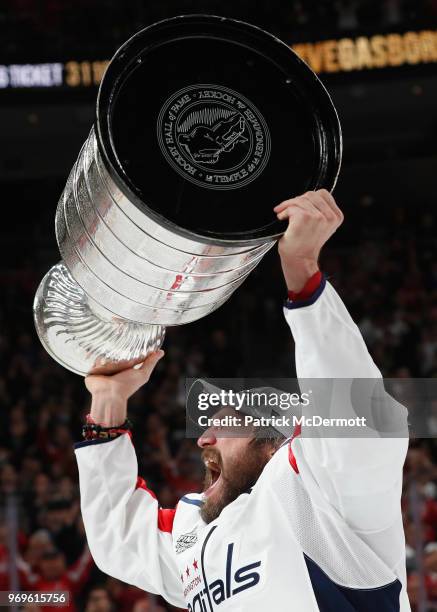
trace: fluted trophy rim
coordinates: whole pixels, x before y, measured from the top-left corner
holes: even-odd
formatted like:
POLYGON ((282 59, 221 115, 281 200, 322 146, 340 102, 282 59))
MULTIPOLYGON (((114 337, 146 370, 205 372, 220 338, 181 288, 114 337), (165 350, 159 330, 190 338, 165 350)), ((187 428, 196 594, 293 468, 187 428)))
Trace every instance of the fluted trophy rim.
POLYGON ((35 294, 33 305, 34 324, 41 343, 48 354, 63 367, 78 375, 85 376, 92 374, 111 374, 145 360, 147 354, 161 346, 165 336, 165 326, 160 324, 149 324, 121 318, 113 314, 104 306, 93 301, 74 280, 64 262, 60 261, 50 269, 42 279, 35 294))
POLYGON ((123 169, 112 144, 110 124, 111 106, 117 86, 125 73, 144 49, 162 43, 162 37, 175 28, 185 29, 189 26, 196 28, 219 26, 221 33, 225 24, 232 30, 234 42, 240 44, 239 39, 235 40, 236 31, 243 37, 265 46, 284 70, 288 64, 298 71, 301 77, 311 91, 311 95, 320 102, 324 113, 323 121, 331 140, 330 162, 332 167, 325 185, 319 185, 333 192, 340 172, 343 151, 341 126, 337 112, 330 95, 321 81, 309 66, 285 43, 272 34, 256 26, 243 21, 209 14, 188 14, 158 21, 140 30, 124 43, 115 53, 104 75, 99 88, 96 107, 95 124, 96 137, 98 149, 107 172, 120 190, 135 207, 165 229, 184 238, 206 244, 221 246, 254 246, 280 239, 285 229, 285 224, 281 222, 271 223, 255 230, 229 234, 221 232, 215 236, 213 232, 203 235, 178 225, 152 209, 135 191, 129 184, 127 177, 123 177, 123 169), (273 225, 274 230, 263 234, 262 231, 273 225))

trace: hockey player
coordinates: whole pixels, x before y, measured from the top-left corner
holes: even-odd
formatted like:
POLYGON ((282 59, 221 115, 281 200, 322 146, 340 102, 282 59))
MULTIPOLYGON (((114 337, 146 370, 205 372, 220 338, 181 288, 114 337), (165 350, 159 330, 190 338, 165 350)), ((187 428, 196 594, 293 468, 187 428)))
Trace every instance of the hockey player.
MULTIPOLYGON (((148 357, 140 369, 130 369, 113 376, 89 376, 85 382, 93 397, 88 429, 92 438, 77 444, 76 453, 79 468, 82 513, 91 552, 101 571, 152 593, 158 593, 175 606, 187 608, 191 612, 264 612, 269 609, 278 612, 407 612, 410 608, 406 592, 405 546, 400 504, 403 466, 407 448, 407 437, 363 438, 318 438, 298 434, 280 446, 277 441, 234 437, 220 438, 212 427, 198 439, 207 472, 205 493, 185 495, 174 509, 161 509, 155 496, 137 474, 137 459, 125 423, 128 397, 148 380, 164 352, 160 351, 148 357)), ((330 193, 321 189, 284 202, 274 209, 279 219, 289 219, 287 230, 279 242, 279 252, 289 296, 284 312, 296 344, 296 369, 300 379, 321 378, 331 379, 350 378, 377 379, 381 376, 340 297, 318 269, 318 256, 323 245, 342 223, 343 216, 330 193)), ((402 420, 406 422, 405 410, 400 407, 402 420)))

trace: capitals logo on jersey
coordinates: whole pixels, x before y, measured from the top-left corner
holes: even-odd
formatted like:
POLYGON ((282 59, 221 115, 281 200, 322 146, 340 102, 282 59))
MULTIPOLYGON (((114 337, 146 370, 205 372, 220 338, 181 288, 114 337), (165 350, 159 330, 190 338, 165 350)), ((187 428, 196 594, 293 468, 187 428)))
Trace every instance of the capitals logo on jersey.
POLYGON ((187 605, 188 612, 212 612, 222 603, 242 592, 254 587, 260 582, 261 576, 259 569, 261 566, 261 561, 255 561, 237 568, 234 567, 233 562, 234 543, 230 543, 227 548, 226 563, 224 568, 224 572, 222 577, 206 582, 207 578, 205 575, 203 564, 201 564, 201 571, 203 578, 200 575, 196 585, 203 582, 204 585, 187 605))

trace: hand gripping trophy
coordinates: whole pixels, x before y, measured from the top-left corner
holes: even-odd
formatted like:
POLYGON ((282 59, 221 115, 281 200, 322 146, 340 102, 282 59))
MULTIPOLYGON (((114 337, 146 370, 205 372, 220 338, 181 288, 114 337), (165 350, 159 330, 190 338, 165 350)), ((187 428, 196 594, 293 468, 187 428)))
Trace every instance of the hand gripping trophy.
POLYGON ((56 234, 62 261, 53 267, 42 280, 34 300, 35 325, 43 346, 61 365, 79 374, 116 372, 143 359, 162 344, 166 327, 195 321, 222 306, 284 231, 271 209, 278 202, 312 189, 334 189, 341 162, 341 131, 336 111, 326 90, 311 69, 284 43, 252 25, 219 17, 196 15, 162 21, 137 33, 118 50, 107 69, 98 92, 95 123, 74 165, 56 210, 56 234))

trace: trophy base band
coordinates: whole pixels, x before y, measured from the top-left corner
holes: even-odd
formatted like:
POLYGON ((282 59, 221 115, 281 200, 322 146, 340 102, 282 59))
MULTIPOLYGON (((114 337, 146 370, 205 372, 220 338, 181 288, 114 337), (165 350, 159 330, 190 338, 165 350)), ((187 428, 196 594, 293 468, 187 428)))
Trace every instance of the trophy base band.
POLYGON ((165 334, 165 327, 161 325, 145 324, 124 320, 113 316, 107 311, 93 303, 71 276, 65 265, 61 262, 51 268, 42 281, 35 296, 34 307, 35 324, 40 339, 47 352, 64 367, 75 373, 85 376, 91 374, 112 374, 144 361, 147 355, 159 349, 163 342, 165 334))

